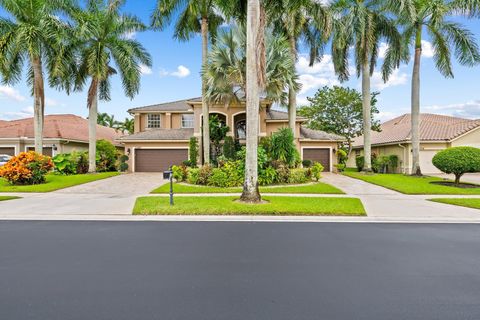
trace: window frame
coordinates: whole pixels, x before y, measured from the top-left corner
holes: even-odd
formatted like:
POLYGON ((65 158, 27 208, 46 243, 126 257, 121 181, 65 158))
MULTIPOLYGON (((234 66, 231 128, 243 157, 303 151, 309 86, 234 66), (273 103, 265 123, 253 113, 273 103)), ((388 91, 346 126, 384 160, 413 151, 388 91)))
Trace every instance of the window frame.
POLYGON ((181 128, 194 128, 194 114, 188 113, 183 113, 185 114, 181 114, 181 128), (191 120, 184 120, 184 116, 191 116, 191 120), (185 122, 191 122, 191 126, 185 126, 185 122))
POLYGON ((152 114, 147 114, 147 126, 145 126, 149 129, 157 129, 161 128, 161 121, 162 119, 161 114, 151 113, 152 114), (152 119, 150 118, 154 116, 157 117, 158 115, 158 120, 156 119, 152 119), (158 121, 158 126, 152 126, 153 123, 157 123, 158 121))

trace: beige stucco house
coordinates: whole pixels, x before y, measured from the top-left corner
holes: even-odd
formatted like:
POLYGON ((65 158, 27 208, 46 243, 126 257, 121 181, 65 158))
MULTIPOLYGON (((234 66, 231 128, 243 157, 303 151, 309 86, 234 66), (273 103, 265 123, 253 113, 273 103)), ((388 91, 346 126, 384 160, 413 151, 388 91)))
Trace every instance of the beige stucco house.
MULTIPOLYGON (((152 172, 165 170, 172 165, 179 164, 188 159, 189 147, 189 141, 191 137, 196 137, 201 145, 202 135, 202 105, 201 98, 189 99, 130 109, 129 113, 133 115, 135 120, 135 133, 118 139, 124 145, 126 152, 130 157, 129 170, 135 172, 152 172)), ((335 154, 339 144, 343 141, 342 137, 315 130, 311 130, 303 126, 305 119, 298 117, 295 133, 297 147, 303 159, 321 162, 324 166, 326 171, 333 171, 337 160, 335 154)), ((241 144, 245 143, 246 123, 245 103, 227 105, 210 105, 210 114, 217 114, 221 120, 230 127, 229 135, 238 140, 241 144)), ((288 126, 288 113, 273 110, 270 102, 263 100, 261 104, 259 119, 259 127, 260 137, 269 136, 280 128, 288 126)))
MULTIPOLYGON (((443 150, 449 147, 464 146, 471 146, 480 148, 480 120, 473 120, 434 114, 421 114, 420 119, 420 165, 423 173, 428 174, 435 174, 440 172, 432 163, 432 158, 438 151, 443 150)), ((405 114, 381 124, 381 132, 372 132, 372 153, 379 155, 389 155, 394 154, 398 156, 400 161, 399 167, 399 171, 403 173, 411 173, 412 161, 411 128, 411 119, 410 114, 405 114)), ((348 160, 347 166, 351 167, 355 167, 355 157, 359 155, 363 155, 363 136, 356 138, 353 147, 353 151, 348 160)))
MULTIPOLYGON (((44 119, 43 145, 43 154, 50 156, 55 156, 56 154, 67 153, 74 151, 87 151, 89 141, 88 120, 79 116, 68 114, 59 114, 57 115, 46 115, 44 119)), ((33 118, 27 118, 23 119, 6 121, 0 121, 0 154, 5 154, 13 156, 23 152, 34 150, 34 122, 33 118)), ((109 141, 116 145, 123 153, 123 147, 115 140, 124 135, 114 129, 97 125, 97 139, 104 139, 109 141)))

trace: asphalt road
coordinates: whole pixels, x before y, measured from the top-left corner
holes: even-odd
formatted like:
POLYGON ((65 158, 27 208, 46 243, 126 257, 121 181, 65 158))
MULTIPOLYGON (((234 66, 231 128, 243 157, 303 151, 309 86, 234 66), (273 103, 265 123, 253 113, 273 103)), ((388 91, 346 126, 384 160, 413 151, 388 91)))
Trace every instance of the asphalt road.
POLYGON ((335 224, 331 223, 222 223, 91 222, 0 222, 0 319, 11 320, 34 319, 62 320, 77 319, 101 320, 106 319, 176 319, 214 320, 219 319, 273 319, 277 320, 310 319, 382 319, 480 319, 480 225, 335 224))

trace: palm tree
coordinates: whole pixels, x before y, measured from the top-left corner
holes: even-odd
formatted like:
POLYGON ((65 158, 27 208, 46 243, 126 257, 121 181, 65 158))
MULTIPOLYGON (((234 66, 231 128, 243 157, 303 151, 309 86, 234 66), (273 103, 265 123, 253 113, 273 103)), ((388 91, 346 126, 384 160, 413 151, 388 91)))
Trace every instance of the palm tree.
MULTIPOLYGON (((206 81, 208 89, 206 94, 208 102, 228 104, 233 101, 238 102, 243 99, 247 89, 246 74, 246 32, 245 27, 232 26, 230 29, 220 33, 210 51, 207 64, 203 71, 206 81)), ((265 89, 262 95, 267 100, 285 105, 289 104, 287 91, 292 87, 296 92, 300 87, 295 69, 295 60, 290 53, 290 46, 289 42, 285 37, 275 35, 269 32, 265 39, 266 47, 266 80, 265 89)))
MULTIPOLYGON (((170 23, 171 19, 179 13, 175 28, 174 37, 182 41, 187 41, 195 34, 201 33, 202 43, 202 67, 206 64, 208 52, 209 34, 214 38, 218 28, 223 22, 223 18, 218 13, 215 0, 157 0, 157 4, 151 18, 151 25, 157 29, 162 30, 170 23)), ((206 89, 207 91, 205 80, 202 78, 202 109, 203 119, 202 123, 203 139, 203 159, 204 163, 210 163, 210 158, 209 120, 209 107, 205 97, 206 89)))
POLYGON ((0 0, 0 5, 8 14, 10 18, 0 18, 0 71, 4 83, 14 85, 21 79, 24 66, 27 62, 28 72, 27 82, 31 89, 34 100, 34 122, 35 152, 43 153, 43 132, 45 103, 44 80, 44 72, 47 71, 50 84, 61 86, 55 79, 65 77, 64 71, 69 68, 67 61, 69 61, 67 46, 65 42, 67 38, 66 36, 69 26, 57 17, 69 13, 73 6, 72 1, 68 0, 0 0))
POLYGON ((133 134, 134 130, 134 119, 132 118, 124 118, 126 119, 122 122, 116 122, 115 130, 116 129, 121 131, 124 133, 133 134))
POLYGON ((371 76, 374 71, 377 61, 379 50, 380 41, 383 40, 388 44, 388 48, 385 59, 388 63, 388 68, 384 68, 384 80, 386 81, 392 70, 400 65, 402 54, 401 37, 394 22, 388 17, 388 13, 381 9, 377 0, 338 0, 331 5, 332 14, 335 18, 333 24, 332 52, 335 71, 341 81, 348 80, 350 75, 349 68, 349 51, 353 48, 357 76, 362 78, 364 142, 365 171, 371 171, 371 130, 372 126, 371 111, 371 76))
POLYGON ((111 128, 115 128, 115 126, 119 123, 115 120, 114 115, 110 115, 107 113, 98 113, 97 118, 97 124, 107 127, 111 128))
POLYGON ((151 58, 142 45, 137 41, 126 37, 128 33, 145 30, 146 28, 136 17, 119 13, 124 1, 116 0, 89 0, 85 11, 77 10, 73 16, 77 26, 77 39, 79 50, 78 59, 79 63, 76 78, 76 89, 80 91, 89 78, 90 84, 88 92, 87 105, 89 109, 89 172, 96 172, 96 130, 98 109, 97 105, 98 99, 106 101, 110 100, 110 77, 118 72, 112 66, 112 62, 116 65, 121 77, 125 94, 132 99, 139 91, 141 74, 140 69, 141 64, 151 66, 151 58))
MULTIPOLYGON (((310 54, 310 66, 321 59, 323 55, 323 48, 327 40, 330 36, 331 20, 327 7, 317 1, 311 0, 282 0, 278 1, 271 1, 269 11, 271 16, 269 20, 272 21, 275 31, 288 39, 291 57, 296 61, 298 57, 297 53, 297 49, 301 40, 309 48, 310 54)), ((290 87, 288 94, 289 126, 295 134, 296 114, 296 98, 297 92, 294 87, 290 87)))
POLYGON ((443 77, 454 78, 451 61, 452 50, 460 65, 473 66, 480 62, 480 53, 474 35, 460 24, 446 19, 450 16, 454 16, 459 13, 469 15, 479 14, 480 0, 405 0, 409 6, 411 10, 396 10, 400 23, 404 28, 404 35, 407 43, 414 48, 414 58, 411 89, 411 128, 412 151, 412 175, 422 175, 420 165, 420 70, 422 51, 422 43, 425 33, 429 35, 433 45, 435 65, 443 77))

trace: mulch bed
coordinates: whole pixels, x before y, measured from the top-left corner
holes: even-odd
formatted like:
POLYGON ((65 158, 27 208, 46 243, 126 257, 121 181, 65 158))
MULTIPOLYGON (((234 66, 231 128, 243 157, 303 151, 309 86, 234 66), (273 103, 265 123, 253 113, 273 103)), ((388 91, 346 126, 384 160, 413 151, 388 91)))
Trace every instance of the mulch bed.
POLYGON ((473 184, 469 183, 461 183, 457 185, 456 186, 454 182, 446 181, 434 181, 429 183, 433 184, 442 185, 444 186, 453 187, 464 189, 475 189, 480 188, 480 185, 473 184))

